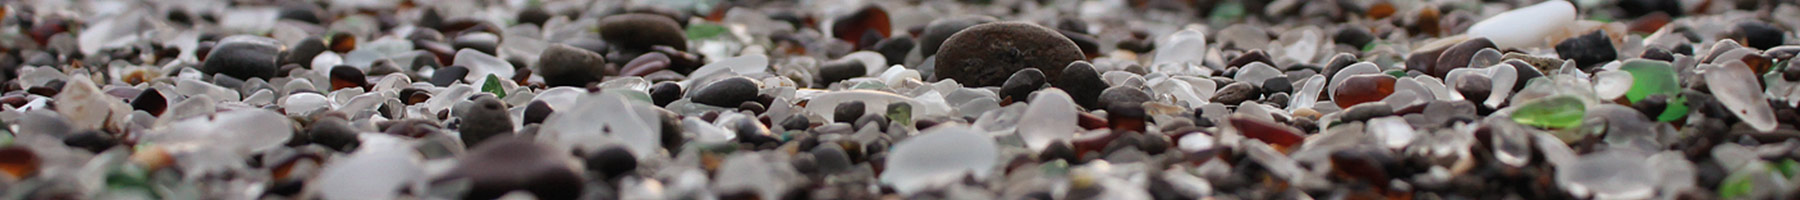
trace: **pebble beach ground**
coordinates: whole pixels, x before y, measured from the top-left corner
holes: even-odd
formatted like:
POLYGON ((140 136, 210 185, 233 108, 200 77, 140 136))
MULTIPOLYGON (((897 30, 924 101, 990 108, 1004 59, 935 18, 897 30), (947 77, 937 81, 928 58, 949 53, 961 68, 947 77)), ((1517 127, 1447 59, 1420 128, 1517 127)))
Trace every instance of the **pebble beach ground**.
POLYGON ((1800 75, 1800 1, 1782 0, 589 0, 4 0, 0 13, 0 199, 1109 199, 1800 199, 1800 75))

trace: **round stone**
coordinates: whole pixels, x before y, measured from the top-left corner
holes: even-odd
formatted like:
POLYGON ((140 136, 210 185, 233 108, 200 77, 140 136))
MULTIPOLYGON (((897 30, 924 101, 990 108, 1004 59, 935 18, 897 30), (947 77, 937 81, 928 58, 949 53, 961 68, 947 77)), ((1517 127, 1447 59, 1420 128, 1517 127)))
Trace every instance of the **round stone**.
POLYGON ((224 75, 239 79, 260 78, 267 80, 276 76, 279 70, 277 63, 280 47, 252 42, 227 42, 215 46, 207 54, 202 66, 202 71, 210 75, 224 75))
POLYGON ((1012 74, 1000 88, 999 94, 1002 101, 1009 101, 1019 102, 1028 101, 1029 94, 1044 87, 1047 79, 1042 71, 1035 68, 1023 69, 1012 74))
POLYGON ((857 118, 865 114, 866 104, 861 101, 850 101, 852 102, 839 103, 834 109, 833 114, 833 122, 850 123, 856 122, 857 118))
POLYGON ((703 87, 697 92, 692 93, 688 96, 693 102, 708 105, 721 107, 734 108, 747 101, 753 101, 757 100, 760 83, 747 77, 741 77, 728 78, 713 82, 703 87))
POLYGON ((682 88, 677 82, 661 82, 652 86, 648 92, 650 95, 654 104, 658 106, 665 106, 672 102, 680 99, 683 93, 682 88))
POLYGON ((429 82, 435 86, 446 87, 459 81, 467 75, 470 71, 467 67, 455 65, 435 70, 430 78, 429 82))
POLYGON ((467 179, 470 185, 464 197, 474 199, 495 199, 514 191, 528 192, 537 198, 546 199, 575 199, 583 193, 583 171, 571 163, 581 162, 566 152, 560 152, 549 146, 534 142, 528 138, 512 137, 495 137, 494 141, 476 146, 457 160, 456 166, 438 180, 467 179))
POLYGON ((601 37, 609 43, 625 49, 648 50, 653 46, 668 46, 677 50, 687 51, 687 41, 685 33, 679 23, 668 17, 653 14, 631 13, 609 16, 602 19, 599 26, 601 37))
POLYGON ((811 150, 810 152, 816 160, 817 167, 820 172, 828 174, 850 171, 854 165, 848 153, 839 145, 831 144, 821 145, 811 150))
POLYGON ((621 146, 613 146, 589 154, 584 157, 584 162, 586 165, 587 170, 599 173, 605 177, 610 178, 615 178, 635 170, 639 166, 636 157, 627 149, 621 146))
POLYGON ((1758 49, 1769 49, 1781 45, 1785 43, 1785 36, 1786 32, 1770 24, 1759 21, 1745 21, 1737 24, 1734 31, 1740 40, 1744 45, 1758 49))
POLYGON ((868 70, 865 66, 863 62, 852 59, 839 59, 841 60, 829 61, 819 65, 819 71, 815 80, 816 85, 822 86, 853 78, 866 76, 868 70))
POLYGON ((1069 94, 1074 102, 1083 107, 1093 109, 1099 109, 1097 101, 1102 91, 1109 87, 1108 83, 1101 79, 1100 75, 1094 68, 1092 64, 1084 61, 1076 61, 1068 64, 1059 79, 1054 79, 1056 82, 1051 85, 1063 90, 1069 94))
POLYGON ((997 21, 995 18, 987 16, 963 16, 959 17, 953 17, 936 19, 929 23, 919 37, 919 51, 922 57, 929 57, 935 55, 946 39, 968 27, 997 21))
POLYGON ((465 145, 471 147, 477 146, 487 139, 499 135, 510 135, 514 130, 510 115, 507 111, 506 105, 498 99, 487 95, 481 95, 473 101, 473 104, 468 107, 469 110, 465 111, 460 115, 462 123, 458 130, 465 145))
POLYGON ((1047 77, 1053 78, 1050 82, 1058 82, 1054 79, 1061 76, 1062 67, 1067 67, 1070 62, 1083 59, 1084 55, 1075 43, 1051 29, 1034 24, 1022 22, 998 22, 973 26, 950 37, 944 43, 944 47, 939 50, 935 65, 935 79, 954 79, 968 86, 997 86, 1003 83, 1009 74, 1025 68, 1038 68, 1044 71, 1047 77))
POLYGON ((1227 105, 1236 105, 1244 101, 1254 99, 1259 96, 1258 89, 1252 84, 1244 82, 1236 82, 1227 85, 1219 89, 1211 99, 1211 101, 1227 105))
POLYGON ((1486 38, 1474 38, 1462 42, 1450 47, 1438 56, 1433 64, 1428 71, 1421 71, 1434 77, 1446 77, 1450 70, 1467 67, 1477 52, 1483 49, 1494 48, 1496 47, 1492 41, 1486 38))
POLYGON ((536 124, 544 122, 550 114, 554 113, 554 109, 547 103, 543 101, 533 101, 529 103, 524 111, 523 116, 522 123, 527 125, 532 124, 536 124))
POLYGON ((309 36, 293 44, 289 47, 288 51, 278 64, 282 65, 291 64, 309 64, 318 55, 328 50, 322 39, 316 36, 309 36))
POLYGON ((1600 64, 1616 60, 1617 52, 1614 48, 1610 39, 1606 34, 1604 30, 1597 30, 1584 35, 1564 40, 1556 45, 1555 48, 1559 56, 1564 59, 1571 59, 1575 61, 1578 67, 1584 70, 1590 70, 1591 68, 1600 64))
POLYGON ((1109 108, 1114 105, 1139 104, 1152 100, 1150 94, 1137 88, 1121 86, 1116 86, 1104 90, 1100 95, 1098 103, 1100 108, 1109 108))
POLYGON ((606 63, 604 57, 594 52, 563 44, 552 44, 543 50, 536 64, 538 68, 536 72, 542 74, 545 84, 549 86, 567 86, 584 87, 588 84, 601 81, 602 77, 610 75, 605 70, 606 63))
POLYGON ((1272 77, 1274 78, 1267 79, 1262 83, 1261 88, 1263 94, 1271 95, 1278 93, 1288 93, 1292 92, 1293 88, 1292 82, 1285 77, 1272 77))
POLYGON ((1375 36, 1368 30, 1359 26, 1346 26, 1340 29, 1334 36, 1333 39, 1336 43, 1341 44, 1348 45, 1352 47, 1360 48, 1364 47, 1369 43, 1375 40, 1375 36))

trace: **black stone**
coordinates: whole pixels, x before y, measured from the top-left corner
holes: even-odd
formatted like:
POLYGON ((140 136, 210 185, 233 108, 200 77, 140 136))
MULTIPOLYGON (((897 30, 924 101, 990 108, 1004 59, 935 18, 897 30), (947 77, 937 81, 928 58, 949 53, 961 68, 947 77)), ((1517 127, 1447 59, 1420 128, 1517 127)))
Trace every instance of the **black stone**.
POLYGON ((1585 71, 1599 64, 1616 60, 1617 56, 1617 52, 1614 48, 1609 37, 1605 35, 1605 30, 1597 30, 1587 34, 1573 38, 1567 39, 1557 44, 1555 48, 1559 56, 1564 59, 1573 59, 1576 63, 1578 67, 1585 71))
POLYGON ((1042 71, 1035 68, 1023 69, 1012 74, 999 90, 1000 100, 1004 101, 1008 100, 1016 102, 1023 102, 1028 101, 1029 94, 1044 87, 1046 83, 1046 78, 1042 71))
POLYGON ((572 38, 561 43, 564 44, 593 52, 600 55, 604 55, 610 52, 609 50, 610 46, 605 41, 593 38, 572 38))
POLYGON ((1100 95, 1098 103, 1100 108, 1110 108, 1114 105, 1139 104, 1152 100, 1150 94, 1142 90, 1132 87, 1116 86, 1105 89, 1100 95))
POLYGON ((1337 72, 1359 61, 1356 55, 1348 53, 1338 53, 1329 60, 1324 68, 1323 73, 1324 77, 1328 79, 1328 80, 1335 76, 1337 72))
POLYGON ((1683 15, 1683 9, 1678 0, 1622 0, 1617 3, 1618 7, 1623 9, 1626 15, 1621 17, 1633 18, 1657 12, 1662 12, 1673 17, 1683 15))
POLYGON ((329 117, 324 117, 313 123, 307 129, 305 135, 308 141, 342 152, 348 152, 360 144, 358 137, 359 131, 351 127, 350 122, 340 117, 329 117))
POLYGON ((526 109, 523 114, 523 124, 536 124, 544 122, 550 114, 554 113, 554 109, 547 103, 543 101, 533 101, 527 105, 526 109))
POLYGON ((682 88, 677 82, 661 82, 653 85, 649 92, 654 104, 657 106, 665 106, 668 104, 681 98, 683 93, 682 88))
POLYGON ((249 42, 232 42, 217 45, 208 52, 201 71, 210 75, 225 75, 240 79, 261 78, 266 80, 275 77, 280 66, 276 64, 279 52, 279 47, 249 42))
POLYGON ((1476 75, 1474 76, 1466 76, 1458 81, 1462 83, 1455 85, 1452 89, 1464 96, 1467 101, 1474 102, 1484 102, 1493 90, 1491 79, 1486 76, 1476 75))
POLYGON ((498 99, 491 96, 482 95, 477 97, 468 108, 469 110, 462 112, 461 119, 462 124, 458 129, 460 135, 466 146, 471 147, 477 146, 487 139, 493 137, 503 135, 511 135, 513 132, 513 126, 511 122, 510 115, 507 111, 506 105, 498 99))
POLYGON ((868 70, 861 61, 849 59, 842 59, 838 60, 830 61, 824 63, 819 66, 819 73, 814 85, 822 88, 830 84, 849 79, 865 76, 868 70))
POLYGON ((1081 60, 1085 58, 1078 46, 1072 41, 1051 29, 1033 24, 1021 22, 997 22, 973 26, 952 36, 944 42, 944 47, 939 49, 935 67, 934 76, 937 80, 954 79, 968 87, 997 86, 1003 83, 1009 74, 1025 68, 1038 68, 1054 81, 1062 75, 1062 68, 1068 66, 1070 62, 1081 60))
POLYGON ((964 29, 973 26, 992 22, 997 20, 995 18, 986 16, 964 16, 958 17, 942 18, 934 20, 928 24, 919 37, 919 45, 921 57, 929 57, 935 55, 938 51, 940 47, 948 38, 964 29))
POLYGON ((1344 122, 1368 120, 1369 119, 1387 116, 1394 115, 1394 109, 1385 103, 1381 102, 1368 102, 1352 106, 1344 110, 1342 115, 1339 120, 1344 122))
POLYGON ((1671 52, 1662 48, 1658 47, 1648 47, 1642 54, 1640 57, 1645 59, 1656 60, 1667 62, 1674 62, 1674 58, 1671 52))
POLYGON ((334 92, 336 89, 353 86, 359 88, 366 87, 370 85, 368 82, 367 77, 362 71, 352 66, 344 65, 337 65, 339 66, 332 67, 329 72, 332 89, 334 92))
POLYGON ((538 71, 542 76, 545 84, 552 87, 559 86, 565 86, 584 87, 588 84, 598 82, 605 76, 609 75, 605 69, 606 63, 604 57, 594 52, 563 44, 552 44, 545 48, 537 62, 538 71))
MULTIPOLYGON (((835 106, 833 114, 833 122, 846 123, 852 123, 856 122, 857 118, 862 116, 865 114, 866 104, 861 101, 853 101, 841 103, 835 106)), ((852 125, 858 125, 857 123, 852 125)))
POLYGON ((472 49, 491 55, 497 55, 497 49, 500 43, 500 39, 498 34, 494 34, 481 32, 477 32, 473 33, 466 33, 455 38, 451 42, 452 48, 456 50, 467 49, 472 49))
POLYGON ((542 27, 546 21, 554 16, 541 6, 528 6, 520 11, 516 16, 517 21, 522 24, 534 24, 542 27))
POLYGON ((75 133, 71 135, 64 137, 62 142, 68 146, 87 150, 94 153, 103 152, 120 144, 117 137, 103 131, 92 130, 75 133))
POLYGON ((1277 93, 1291 93, 1293 89, 1292 81, 1291 81, 1286 77, 1274 77, 1265 80, 1262 84, 1260 88, 1263 94, 1267 95, 1271 95, 1277 93))
POLYGON ((814 156, 819 171, 827 174, 831 174, 850 171, 854 165, 848 153, 839 145, 820 145, 810 150, 810 154, 814 156))
POLYGON ((1334 36, 1334 41, 1339 44, 1343 44, 1360 49, 1364 47, 1369 43, 1375 40, 1375 36, 1368 30, 1359 26, 1346 26, 1339 29, 1337 33, 1334 36))
POLYGON ((1063 36, 1070 39, 1084 54, 1084 56, 1091 57, 1096 57, 1100 56, 1101 51, 1099 48, 1099 43, 1094 37, 1089 35, 1071 31, 1063 30, 1064 31, 1059 31, 1063 36))
POLYGON ((1636 102, 1631 105, 1632 108, 1649 117, 1654 118, 1661 115, 1668 105, 1668 96, 1661 94, 1653 94, 1642 99, 1636 102))
POLYGON ((430 79, 430 83, 436 86, 445 87, 449 86, 462 79, 470 73, 469 69, 463 66, 455 65, 435 70, 430 79))
POLYGON ((601 37, 609 43, 625 49, 648 50, 653 46, 668 46, 676 50, 687 51, 687 39, 681 25, 675 20, 665 16, 650 14, 632 13, 609 16, 601 19, 599 26, 601 37))
POLYGON ((1045 162, 1061 159, 1072 164, 1080 164, 1081 159, 1079 159, 1076 151, 1067 142, 1057 141, 1053 141, 1041 152, 1037 156, 1037 160, 1045 162))
POLYGON ((291 64, 302 64, 302 66, 309 65, 316 56, 328 50, 322 39, 316 36, 308 36, 308 37, 291 45, 283 58, 278 64, 282 65, 291 64))
POLYGON ((1784 44, 1786 32, 1768 23, 1757 21, 1746 21, 1741 22, 1736 25, 1735 33, 1743 39, 1741 41, 1744 45, 1758 49, 1769 49, 1784 44))
POLYGON ((746 101, 753 101, 757 100, 760 83, 749 78, 740 76, 719 80, 706 85, 697 92, 692 92, 688 98, 695 103, 699 103, 713 106, 724 107, 735 107, 746 101))
POLYGON ((1444 52, 1437 56, 1433 65, 1427 70, 1421 71, 1436 77, 1445 77, 1451 70, 1459 68, 1466 68, 1473 58, 1474 54, 1483 49, 1496 48, 1496 45, 1490 40, 1486 38, 1474 38, 1459 43, 1444 50, 1444 52))
POLYGON ((1226 105, 1237 105, 1244 101, 1257 98, 1258 90, 1256 86, 1243 82, 1230 83, 1224 87, 1220 88, 1214 96, 1209 100, 1226 105))
POLYGON ((811 126, 809 119, 804 116, 800 115, 792 115, 782 122, 781 125, 785 130, 805 130, 811 126))
POLYGON ((905 61, 908 54, 917 46, 915 41, 910 37, 891 37, 874 44, 875 45, 871 48, 884 56, 888 62, 888 66, 901 64, 905 61))
POLYGON ((584 162, 588 171, 597 172, 609 179, 619 177, 624 174, 634 171, 638 165, 637 160, 633 154, 628 150, 621 146, 612 146, 584 156, 584 162))
POLYGON ((1259 49, 1254 49, 1232 59, 1227 63, 1226 67, 1240 67, 1256 62, 1261 62, 1265 64, 1273 66, 1274 62, 1270 58, 1267 53, 1259 49))
POLYGON ((1085 108, 1095 109, 1102 108, 1098 106, 1098 102, 1099 96, 1106 88, 1111 87, 1102 78, 1090 63, 1083 61, 1077 61, 1068 64, 1066 68, 1062 69, 1061 79, 1053 79, 1053 86, 1061 89, 1069 94, 1075 103, 1085 108))
POLYGON ((1787 60, 1788 65, 1783 68, 1782 72, 1782 76, 1784 80, 1789 81, 1800 81, 1800 63, 1793 60, 1787 60))

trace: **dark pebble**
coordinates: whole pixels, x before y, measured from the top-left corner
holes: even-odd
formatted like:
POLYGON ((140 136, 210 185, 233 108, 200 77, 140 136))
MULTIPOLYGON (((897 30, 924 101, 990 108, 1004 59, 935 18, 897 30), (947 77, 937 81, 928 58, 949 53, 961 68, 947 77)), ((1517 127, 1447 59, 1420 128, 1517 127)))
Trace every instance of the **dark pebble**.
POLYGON ((220 74, 240 79, 258 78, 269 79, 276 75, 279 68, 276 64, 280 47, 244 42, 218 44, 210 51, 202 65, 202 71, 210 75, 220 74))
MULTIPOLYGON (((1330 59, 1326 64, 1322 73, 1325 78, 1329 79, 1335 76, 1338 71, 1352 64, 1359 62, 1359 61, 1356 55, 1348 53, 1339 53, 1330 58, 1330 59)), ((1300 78, 1307 78, 1305 77, 1297 77, 1300 78)), ((1412 64, 1410 61, 1408 64, 1412 64)))
MULTIPOLYGON (((973 26, 952 36, 944 42, 945 46, 939 50, 935 65, 934 79, 954 79, 968 87, 997 86, 1003 83, 1009 74, 1025 68, 1038 68, 1051 78, 1061 77, 1061 67, 1068 67, 1070 62, 1084 59, 1084 54, 1073 42, 1055 31, 1039 25, 1022 22, 998 22, 973 26)), ((1059 82, 1053 78, 1050 82, 1059 82)))
POLYGON ((1492 85, 1492 81, 1486 76, 1474 75, 1476 76, 1466 76, 1458 81, 1463 82, 1455 85, 1453 89, 1465 97, 1465 99, 1471 102, 1484 102, 1493 90, 1492 85))
POLYGON ((659 52, 649 52, 641 55, 627 62, 620 70, 620 76, 645 76, 655 72, 664 70, 669 68, 672 61, 667 55, 659 52))
POLYGON ((1559 56, 1563 59, 1572 59, 1576 62, 1577 66, 1583 70, 1588 70, 1599 64, 1612 61, 1616 59, 1617 53, 1613 46, 1609 37, 1605 35, 1605 30, 1598 30, 1573 38, 1567 39, 1556 45, 1555 48, 1559 56))
POLYGON ((815 80, 815 85, 820 86, 824 86, 841 81, 853 78, 865 76, 868 70, 861 61, 848 59, 843 59, 839 60, 829 61, 819 65, 819 72, 815 80))
POLYGON ((1028 101, 1029 94, 1044 87, 1046 83, 1046 78, 1043 72, 1035 68, 1028 68, 1013 73, 999 89, 1000 100, 1005 101, 1021 102, 1028 101))
POLYGON ((455 65, 435 70, 430 79, 430 83, 436 86, 446 87, 459 81, 470 73, 469 69, 463 66, 455 65))
POLYGON ((1053 79, 1054 83, 1052 85, 1065 91, 1069 94, 1074 102, 1083 107, 1091 109, 1104 108, 1098 106, 1099 95, 1107 88, 1111 86, 1101 78, 1100 74, 1094 69, 1093 65, 1085 61, 1075 61, 1067 65, 1062 71, 1060 79, 1053 79))
POLYGON ((791 115, 780 124, 786 130, 805 130, 811 127, 810 120, 804 116, 800 115, 791 115))
POLYGON ((814 156, 819 171, 826 174, 831 174, 850 171, 854 165, 848 153, 839 145, 821 145, 810 150, 810 154, 814 156))
POLYGON ((748 77, 736 77, 728 78, 713 82, 701 88, 699 92, 694 92, 688 96, 693 102, 714 106, 723 107, 735 107, 746 101, 755 101, 758 96, 759 83, 749 78, 748 77))
POLYGON ((1059 32, 1065 37, 1068 38, 1077 45, 1078 48, 1083 52, 1086 59, 1090 59, 1101 56, 1101 51, 1099 48, 1099 42, 1092 36, 1081 33, 1064 30, 1059 32))
POLYGON ((309 65, 316 56, 326 51, 326 47, 321 38, 314 36, 310 36, 291 45, 283 58, 278 64, 284 65, 289 64, 296 64, 309 65))
MULTIPOLYGON (((850 102, 841 103, 835 106, 833 114, 833 121, 841 123, 852 123, 856 122, 857 118, 862 116, 865 114, 866 104, 861 101, 852 101, 850 102)), ((856 126, 860 124, 852 124, 856 126)))
POLYGON ((1339 44, 1343 44, 1360 49, 1360 48, 1364 47, 1375 39, 1375 36, 1368 30, 1359 26, 1345 26, 1338 31, 1334 36, 1334 41, 1339 44))
POLYGON ((455 167, 439 180, 467 179, 471 184, 464 198, 473 199, 495 199, 516 190, 526 191, 541 199, 574 199, 583 192, 583 171, 570 164, 576 160, 566 152, 558 152, 552 147, 533 142, 529 138, 507 137, 497 137, 491 142, 476 146, 461 157, 455 167))
POLYGON ((908 54, 917 46, 916 43, 912 37, 891 37, 876 43, 872 48, 874 50, 884 56, 888 62, 888 66, 901 64, 905 61, 908 54))
POLYGON ((546 21, 554 16, 541 6, 528 6, 520 11, 516 16, 517 21, 522 24, 534 24, 542 27, 546 21))
POLYGON ((1788 65, 1783 68, 1782 75, 1783 79, 1787 81, 1800 81, 1800 63, 1792 60, 1788 60, 1788 65))
POLYGON ((653 85, 649 92, 654 104, 657 106, 665 106, 668 104, 681 98, 683 93, 682 88, 677 82, 661 82, 653 85))
POLYGON ((1267 95, 1271 95, 1277 93, 1288 93, 1292 92, 1293 88, 1292 82, 1286 77, 1276 77, 1265 80, 1262 84, 1261 89, 1263 94, 1267 95))
POLYGON ((1244 101, 1257 98, 1258 94, 1256 86, 1242 82, 1235 82, 1219 89, 1215 95, 1209 100, 1226 105, 1237 105, 1244 101))
POLYGON ((340 117, 328 116, 320 119, 307 128, 305 136, 307 141, 327 147, 340 152, 349 152, 361 142, 358 138, 359 131, 351 127, 350 122, 340 117))
POLYGON ((613 147, 604 148, 598 151, 585 156, 584 160, 587 170, 599 173, 605 177, 609 178, 616 178, 633 171, 637 168, 638 164, 636 157, 628 150, 621 146, 611 146, 613 147))
POLYGON ((996 18, 985 16, 962 16, 936 19, 927 25, 923 32, 919 37, 919 51, 922 57, 929 57, 935 55, 938 51, 940 47, 948 38, 964 29, 977 25, 996 21, 996 18))
POLYGON ((1786 32, 1768 23, 1757 21, 1745 21, 1737 24, 1735 32, 1741 40, 1744 45, 1758 49, 1769 49, 1781 45, 1785 43, 1785 36, 1786 32))
POLYGON ((332 91, 345 88, 366 88, 369 84, 366 75, 358 69, 354 67, 346 65, 340 65, 332 68, 329 72, 332 91))
POLYGON ((120 142, 117 137, 103 131, 94 130, 78 132, 63 138, 63 144, 68 146, 87 150, 96 153, 105 151, 120 144, 120 142))
POLYGON ((1239 67, 1250 64, 1250 63, 1259 62, 1273 66, 1274 64, 1270 58, 1267 53, 1259 49, 1253 49, 1239 56, 1232 59, 1227 63, 1227 67, 1239 67))
POLYGON ((677 50, 687 51, 687 40, 681 25, 671 18, 659 15, 637 13, 608 16, 602 19, 599 26, 601 37, 609 43, 625 49, 648 50, 653 46, 668 46, 677 50))
POLYGON ((1647 47, 1640 57, 1645 59, 1656 60, 1667 62, 1674 62, 1674 58, 1671 52, 1662 48, 1658 47, 1647 47))
POLYGON ((1340 117, 1339 121, 1347 122, 1356 121, 1361 121, 1380 117, 1389 116, 1394 114, 1394 109, 1385 103, 1381 102, 1369 102, 1367 103, 1358 104, 1344 110, 1344 114, 1340 117))
POLYGON ((527 107, 523 114, 523 124, 535 124, 544 122, 550 114, 554 113, 554 109, 549 106, 549 104, 543 101, 533 101, 527 105, 527 107))
POLYGON ((1140 104, 1152 100, 1150 94, 1142 90, 1132 87, 1117 86, 1108 88, 1101 93, 1098 102, 1100 108, 1109 108, 1114 105, 1133 104, 1140 104))
POLYGON ((1081 159, 1078 158, 1078 154, 1068 142, 1060 141, 1053 141, 1042 151, 1037 155, 1037 159, 1043 162, 1048 162, 1060 159, 1070 163, 1071 164, 1080 164, 1081 159))
POLYGON ((476 32, 461 35, 452 40, 451 44, 453 49, 459 50, 464 49, 472 49, 491 55, 497 55, 497 49, 500 43, 500 39, 498 35, 484 32, 476 32))
POLYGON ((1668 105, 1668 96, 1661 94, 1653 94, 1631 105, 1632 108, 1649 117, 1654 118, 1661 115, 1668 105))
POLYGON ((1475 53, 1483 49, 1494 48, 1496 47, 1492 41, 1486 38, 1474 38, 1457 44, 1447 49, 1437 57, 1433 65, 1426 71, 1421 71, 1436 77, 1443 77, 1453 69, 1468 67, 1475 53))
POLYGON ((538 70, 542 74, 545 84, 549 86, 567 86, 584 87, 588 84, 598 82, 605 76, 609 75, 605 71, 606 62, 602 56, 596 53, 564 44, 552 44, 545 48, 537 62, 538 70))
POLYGON ((505 104, 492 96, 483 95, 476 98, 468 108, 468 111, 462 112, 461 119, 462 123, 458 130, 466 146, 471 147, 477 146, 485 140, 498 135, 510 135, 513 131, 513 126, 505 104))

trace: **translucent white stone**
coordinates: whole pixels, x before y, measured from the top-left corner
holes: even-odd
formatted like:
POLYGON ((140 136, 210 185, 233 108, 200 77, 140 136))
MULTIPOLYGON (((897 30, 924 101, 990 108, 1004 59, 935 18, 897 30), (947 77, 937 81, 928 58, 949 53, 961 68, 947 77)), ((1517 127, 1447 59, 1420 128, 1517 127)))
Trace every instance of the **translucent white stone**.
MULTIPOLYGON (((742 56, 722 59, 715 62, 704 65, 689 74, 689 78, 700 78, 707 77, 724 72, 729 72, 746 75, 756 73, 762 73, 767 70, 770 61, 768 57, 764 55, 746 55, 742 56)), ((691 84, 685 84, 691 86, 691 84)))
POLYGON ((287 116, 267 110, 259 109, 239 109, 215 113, 207 117, 189 117, 151 130, 143 137, 143 141, 164 145, 180 146, 185 145, 195 145, 201 148, 231 152, 239 156, 246 156, 256 152, 279 147, 286 143, 292 135, 294 127, 293 122, 287 116))
POLYGON ((1264 82, 1268 79, 1284 75, 1282 71, 1260 62, 1255 62, 1242 66, 1234 78, 1233 79, 1239 82, 1246 82, 1258 87, 1261 87, 1264 82))
POLYGON ((404 144, 377 145, 367 144, 372 142, 366 142, 357 151, 327 163, 312 182, 319 195, 325 199, 393 199, 398 197, 401 190, 422 185, 425 172, 420 163, 422 159, 412 148, 405 148, 404 144))
POLYGON ((1580 198, 1591 197, 1598 199, 1646 199, 1655 194, 1655 187, 1661 176, 1646 166, 1646 155, 1637 152, 1622 150, 1614 150, 1587 154, 1582 156, 1573 163, 1558 168, 1556 175, 1556 180, 1559 186, 1580 198))
POLYGON ((1049 88, 1038 91, 1034 94, 1028 108, 1018 122, 1018 133, 1025 142, 1026 146, 1035 151, 1040 151, 1051 142, 1061 139, 1066 139, 1074 137, 1080 129, 1074 122, 1078 121, 1078 110, 1071 97, 1060 89, 1049 88))
POLYGON ((452 63, 469 68, 469 73, 462 79, 466 81, 471 80, 478 80, 485 77, 490 73, 502 78, 508 78, 512 77, 515 70, 514 66, 510 63, 497 57, 471 49, 462 49, 457 52, 452 63))
POLYGON ((1761 132, 1770 132, 1775 130, 1778 125, 1772 112, 1766 96, 1762 93, 1762 87, 1758 82, 1754 72, 1745 64, 1739 61, 1732 61, 1725 64, 1706 67, 1703 73, 1706 82, 1716 98, 1738 117, 1755 129, 1761 132))
POLYGON ((1297 30, 1292 30, 1284 31, 1280 36, 1279 40, 1282 41, 1282 47, 1278 53, 1279 57, 1277 58, 1279 63, 1288 63, 1311 62, 1321 49, 1322 37, 1319 29, 1315 26, 1306 26, 1297 30))
POLYGON ((1168 64, 1185 65, 1189 64, 1194 65, 1198 65, 1204 63, 1202 55, 1205 55, 1207 51, 1207 45, 1206 34, 1199 30, 1193 29, 1183 29, 1159 40, 1158 45, 1155 51, 1153 64, 1158 65, 1168 64))
POLYGON ((54 106, 58 112, 68 119, 77 130, 99 130, 107 125, 107 121, 120 121, 108 119, 116 115, 121 119, 130 111, 129 107, 121 105, 117 106, 113 104, 123 104, 118 98, 108 95, 100 90, 91 79, 85 76, 77 76, 69 80, 59 93, 55 95, 56 102, 54 106))
POLYGON ((322 95, 315 93, 300 93, 296 94, 290 95, 281 102, 286 114, 297 116, 303 115, 322 108, 330 108, 331 104, 329 99, 322 95))
POLYGON ((1400 149, 1405 147, 1412 142, 1416 133, 1411 125, 1407 124, 1404 118, 1396 116, 1385 117, 1370 119, 1365 127, 1367 128, 1367 133, 1379 139, 1385 147, 1392 149, 1400 149))
POLYGON ((763 199, 779 199, 794 186, 793 182, 803 177, 786 159, 769 154, 761 153, 739 153, 727 158, 720 164, 717 179, 714 183, 714 188, 722 192, 738 192, 744 190, 749 190, 763 199))
POLYGON ((880 181, 893 185, 896 190, 903 195, 909 195, 920 191, 930 186, 960 182, 966 174, 971 174, 975 177, 986 177, 999 162, 999 150, 994 139, 968 127, 956 124, 946 124, 929 129, 920 134, 894 144, 887 160, 885 169, 880 175, 880 181))
POLYGON ((101 20, 93 24, 86 27, 86 29, 81 31, 77 37, 79 50, 84 54, 89 55, 96 55, 101 50, 105 48, 115 48, 128 46, 140 40, 140 33, 147 32, 142 30, 145 24, 143 15, 135 12, 128 15, 101 20))
POLYGON ((1203 104, 1209 102, 1207 98, 1193 93, 1194 89, 1187 82, 1181 81, 1177 81, 1166 79, 1161 79, 1153 82, 1151 90, 1160 96, 1165 97, 1172 97, 1172 99, 1167 99, 1173 102, 1181 105, 1190 106, 1203 104))
POLYGON ((1628 71, 1603 71, 1595 73, 1595 82, 1594 89, 1600 99, 1617 99, 1623 96, 1632 86, 1634 77, 1628 71))
POLYGON ((541 128, 538 141, 548 142, 559 149, 568 150, 575 149, 592 150, 599 149, 611 142, 620 142, 639 158, 649 158, 658 157, 661 146, 661 126, 655 126, 645 123, 647 118, 654 118, 658 116, 647 116, 636 111, 625 97, 613 92, 601 92, 596 94, 592 93, 581 95, 574 106, 558 109, 547 117, 541 128))
POLYGON ((1514 48, 1540 47, 1548 43, 1546 39, 1550 34, 1561 32, 1575 22, 1576 10, 1572 4, 1566 1, 1548 1, 1530 6, 1520 8, 1497 14, 1474 24, 1469 27, 1466 34, 1472 37, 1484 37, 1489 39, 1498 47, 1503 49, 1514 48))
POLYGON ((1211 136, 1210 134, 1200 133, 1192 133, 1181 137, 1177 141, 1177 148, 1187 152, 1197 152, 1214 149, 1217 144, 1215 137, 1211 136))
POLYGON ((1303 81, 1302 87, 1293 95, 1291 97, 1287 110, 1290 112, 1299 108, 1310 108, 1314 103, 1318 101, 1319 94, 1326 84, 1325 77, 1322 75, 1313 75, 1303 81))

